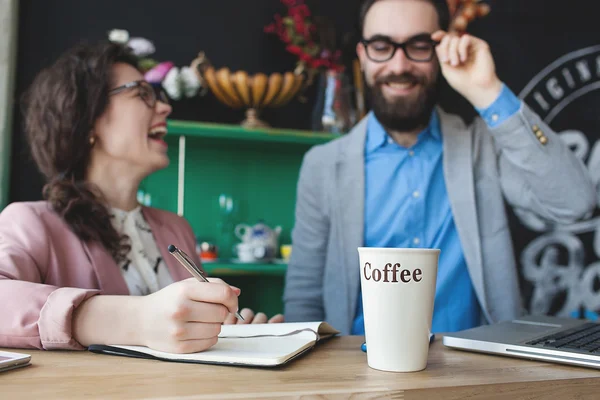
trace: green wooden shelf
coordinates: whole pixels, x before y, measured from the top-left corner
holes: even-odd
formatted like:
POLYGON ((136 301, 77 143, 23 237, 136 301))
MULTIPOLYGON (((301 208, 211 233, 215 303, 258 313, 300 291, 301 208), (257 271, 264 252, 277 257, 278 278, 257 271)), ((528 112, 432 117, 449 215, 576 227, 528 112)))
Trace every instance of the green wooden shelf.
POLYGON ((171 161, 168 167, 153 174, 143 182, 141 189, 152 206, 178 213, 188 220, 198 240, 214 243, 219 249, 220 261, 213 263, 203 263, 203 267, 209 276, 218 277, 243 290, 239 299, 241 306, 263 311, 269 316, 283 311, 283 291, 287 265, 275 263, 267 264, 240 264, 230 261, 235 256, 234 245, 240 241, 234 234, 235 226, 240 223, 253 225, 260 220, 272 227, 281 226, 280 244, 291 244, 291 232, 294 225, 294 214, 298 176, 304 155, 313 146, 328 142, 341 136, 322 132, 272 128, 264 129, 248 129, 238 125, 233 125, 177 120, 168 120, 168 155, 171 161), (221 199, 225 194, 232 205, 224 210, 221 199))
POLYGON ((265 264, 247 263, 249 264, 228 262, 205 262, 201 265, 209 276, 236 276, 259 275, 284 276, 287 268, 287 264, 281 264, 277 263, 265 264))
POLYGON ((231 125, 190 121, 174 120, 168 120, 168 127, 169 134, 182 135, 186 136, 213 139, 223 139, 248 141, 311 145, 324 143, 340 136, 333 134, 299 130, 269 128, 263 129, 248 129, 238 125, 231 125))

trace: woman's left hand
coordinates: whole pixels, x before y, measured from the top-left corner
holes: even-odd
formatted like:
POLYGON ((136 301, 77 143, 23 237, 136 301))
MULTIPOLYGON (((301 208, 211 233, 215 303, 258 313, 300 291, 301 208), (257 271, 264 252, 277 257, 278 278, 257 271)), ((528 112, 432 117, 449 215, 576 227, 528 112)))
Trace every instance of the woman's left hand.
POLYGON ((240 311, 240 313, 244 319, 244 321, 238 320, 234 314, 230 313, 226 318, 223 324, 229 325, 234 324, 248 324, 275 323, 279 323, 284 322, 284 317, 282 314, 278 314, 268 319, 265 313, 259 312, 255 314, 250 308, 245 308, 240 311))

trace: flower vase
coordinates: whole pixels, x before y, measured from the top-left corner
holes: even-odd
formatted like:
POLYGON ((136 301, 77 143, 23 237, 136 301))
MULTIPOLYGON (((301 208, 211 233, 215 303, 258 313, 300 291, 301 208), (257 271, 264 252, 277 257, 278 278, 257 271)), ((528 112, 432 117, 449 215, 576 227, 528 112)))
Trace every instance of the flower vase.
POLYGON ((342 72, 334 70, 327 70, 320 73, 315 104, 312 115, 312 130, 337 134, 344 134, 348 132, 356 122, 356 112, 351 100, 351 88, 347 76, 342 72))

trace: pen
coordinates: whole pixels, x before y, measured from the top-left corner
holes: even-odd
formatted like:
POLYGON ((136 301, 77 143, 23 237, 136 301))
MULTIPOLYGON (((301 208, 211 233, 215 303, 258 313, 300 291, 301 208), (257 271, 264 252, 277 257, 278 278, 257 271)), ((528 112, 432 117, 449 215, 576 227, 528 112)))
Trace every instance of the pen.
MULTIPOLYGON (((175 257, 195 278, 202 282, 209 282, 202 272, 194 263, 187 254, 172 244, 168 246, 169 253, 175 257)), ((237 310, 234 315, 240 320, 244 321, 244 319, 237 310)))

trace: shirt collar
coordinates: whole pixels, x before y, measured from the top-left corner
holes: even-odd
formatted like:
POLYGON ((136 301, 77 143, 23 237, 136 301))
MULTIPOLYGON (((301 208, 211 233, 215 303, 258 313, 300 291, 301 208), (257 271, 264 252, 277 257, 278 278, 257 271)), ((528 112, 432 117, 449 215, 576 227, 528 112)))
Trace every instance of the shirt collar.
POLYGON ((430 135, 435 139, 439 141, 443 140, 442 139, 440 122, 439 117, 437 110, 434 109, 431 117, 430 122, 428 127, 430 135))
MULTIPOLYGON (((387 146, 389 137, 385 129, 378 120, 372 111, 368 115, 367 131, 367 135, 365 147, 366 153, 371 153, 382 147, 387 146)), ((432 113, 429 124, 424 130, 419 133, 417 143, 429 137, 431 137, 436 140, 441 140, 441 131, 438 114, 435 109, 432 113)))
POLYGON ((133 218, 134 221, 139 220, 142 215, 142 209, 141 205, 139 205, 132 210, 128 211, 113 207, 110 207, 110 211, 112 219, 113 225, 118 232, 122 231, 126 220, 133 218))

